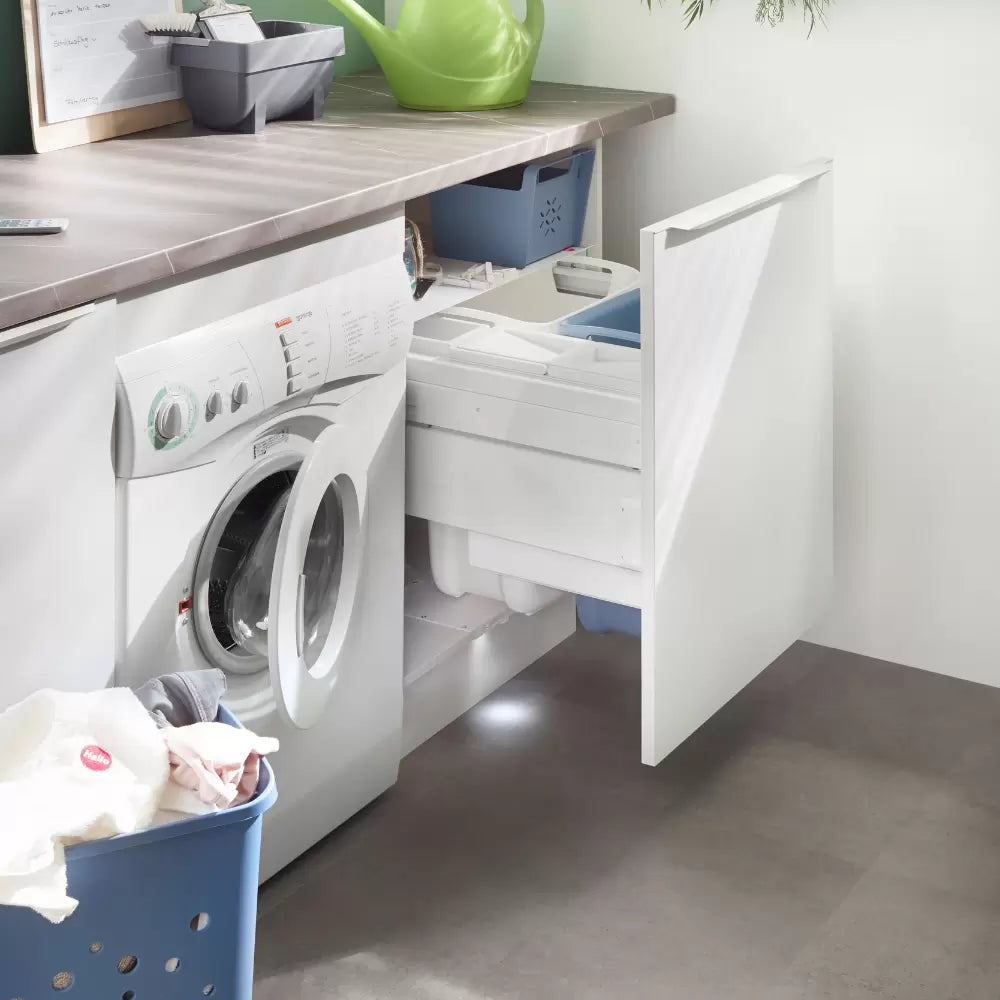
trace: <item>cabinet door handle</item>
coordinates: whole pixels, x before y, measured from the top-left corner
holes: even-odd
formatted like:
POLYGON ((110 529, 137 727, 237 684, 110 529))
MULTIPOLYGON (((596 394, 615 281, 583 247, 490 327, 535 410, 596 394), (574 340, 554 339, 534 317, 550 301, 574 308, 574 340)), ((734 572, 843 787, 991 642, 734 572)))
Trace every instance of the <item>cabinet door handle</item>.
POLYGON ((797 170, 778 175, 674 216, 657 225, 647 228, 657 234, 665 234, 667 246, 685 242, 699 234, 753 213, 784 198, 807 182, 823 175, 831 170, 832 160, 825 159, 810 162, 797 170))
POLYGON ((33 340, 57 331, 93 312, 95 308, 94 303, 90 303, 62 312, 50 315, 34 321, 9 328, 0 332, 0 349, 33 340))

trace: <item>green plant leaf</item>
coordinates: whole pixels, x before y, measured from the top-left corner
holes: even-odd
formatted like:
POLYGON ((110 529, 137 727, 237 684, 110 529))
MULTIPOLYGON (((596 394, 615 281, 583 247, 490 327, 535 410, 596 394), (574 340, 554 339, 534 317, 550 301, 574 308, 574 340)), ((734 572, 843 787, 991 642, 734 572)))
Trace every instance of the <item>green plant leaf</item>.
MULTIPOLYGON (((802 5, 803 18, 808 24, 808 38, 818 23, 826 25, 826 14, 834 0, 757 0, 756 19, 760 23, 765 23, 774 26, 783 22, 786 14, 786 6, 795 6, 799 1, 802 5)), ((706 6, 706 0, 682 0, 682 20, 686 29, 702 17, 706 6)), ((643 0, 651 12, 654 0, 643 0)), ((714 4, 714 0, 707 0, 708 5, 714 4)), ((659 0, 661 7, 665 0, 659 0)))
MULTIPOLYGON (((687 7, 683 9, 682 15, 685 29, 691 26, 696 20, 700 19, 704 12, 705 0, 689 0, 687 7)), ((714 0, 709 0, 710 4, 714 0)))

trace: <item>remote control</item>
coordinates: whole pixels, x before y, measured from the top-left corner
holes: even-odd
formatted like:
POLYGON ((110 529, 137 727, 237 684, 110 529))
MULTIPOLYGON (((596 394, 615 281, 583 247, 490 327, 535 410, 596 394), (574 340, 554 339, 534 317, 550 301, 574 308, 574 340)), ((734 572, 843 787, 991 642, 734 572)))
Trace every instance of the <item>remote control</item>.
POLYGON ((64 218, 31 219, 8 219, 0 218, 0 235, 46 235, 62 233, 66 230, 69 224, 69 220, 64 218))

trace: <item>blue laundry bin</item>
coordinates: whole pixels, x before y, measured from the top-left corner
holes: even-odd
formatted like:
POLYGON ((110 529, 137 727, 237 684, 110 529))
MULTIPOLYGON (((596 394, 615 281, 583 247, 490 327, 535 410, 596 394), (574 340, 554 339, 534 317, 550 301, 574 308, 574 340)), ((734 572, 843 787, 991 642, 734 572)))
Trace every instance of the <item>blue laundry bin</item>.
POLYGON ((519 268, 579 244, 581 240, 595 159, 594 149, 584 149, 554 163, 515 166, 432 194, 430 199, 435 254, 442 257, 519 268))
MULTIPOLYGON (((606 300, 564 321, 560 326, 560 332, 565 335, 593 341, 637 348, 640 344, 640 291, 635 289, 606 300)), ((586 597, 577 597, 577 615, 584 630, 598 633, 619 632, 639 637, 641 633, 641 613, 638 609, 586 597)))
POLYGON ((618 632, 641 638, 641 613, 639 609, 583 596, 577 596, 577 614, 581 625, 586 631, 598 633, 618 632))
MULTIPOLYGON (((0 999, 25 1000, 173 1000, 251 1000, 262 814, 274 803, 278 792, 270 765, 264 759, 255 798, 241 806, 136 833, 72 846, 66 850, 69 894, 80 901, 76 912, 56 926, 29 909, 0 906, 0 999)), ((237 726, 235 718, 222 707, 218 720, 237 726)))
POLYGON ((560 325, 560 334, 594 341, 638 348, 640 344, 640 292, 638 288, 607 299, 565 320, 560 325))

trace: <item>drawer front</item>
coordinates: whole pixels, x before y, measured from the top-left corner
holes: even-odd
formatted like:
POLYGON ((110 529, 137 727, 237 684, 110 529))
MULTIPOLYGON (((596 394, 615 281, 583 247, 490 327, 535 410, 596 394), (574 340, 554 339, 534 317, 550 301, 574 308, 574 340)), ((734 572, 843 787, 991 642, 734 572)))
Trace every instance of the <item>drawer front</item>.
POLYGON ((410 378, 407 389, 407 419, 411 423, 459 431, 480 437, 600 462, 639 468, 641 457, 638 399, 635 402, 635 418, 633 422, 609 419, 565 409, 528 403, 521 400, 417 381, 410 378))
POLYGON ((643 568, 642 647, 643 761, 656 765, 811 626, 825 604, 832 576, 830 267, 831 237, 828 166, 824 161, 773 178, 643 230, 641 237, 642 291, 642 551, 649 556, 643 568))
POLYGON ((639 471, 443 429, 411 425, 407 428, 407 514, 487 535, 632 570, 640 569, 640 476, 639 471))

